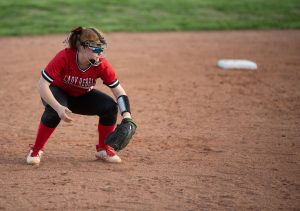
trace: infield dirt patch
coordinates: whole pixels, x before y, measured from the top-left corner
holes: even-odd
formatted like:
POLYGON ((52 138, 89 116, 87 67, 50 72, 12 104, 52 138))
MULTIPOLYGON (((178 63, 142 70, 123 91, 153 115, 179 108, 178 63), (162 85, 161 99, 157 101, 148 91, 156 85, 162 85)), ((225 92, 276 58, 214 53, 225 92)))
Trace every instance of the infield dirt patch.
MULTIPOLYGON (((0 210, 153 210, 242 210, 246 209, 263 210, 296 210, 300 208, 300 155, 300 30, 289 31, 237 31, 215 32, 141 33, 115 33, 107 34, 109 45, 107 57, 117 72, 118 78, 130 97, 133 116, 138 126, 137 133, 126 149, 119 153, 124 162, 118 166, 94 160, 95 145, 97 141, 97 117, 88 117, 73 115, 75 121, 71 124, 61 123, 46 145, 44 158, 40 166, 28 166, 25 162, 25 156, 28 151, 28 145, 34 142, 36 131, 43 109, 36 87, 41 71, 52 57, 63 47, 64 36, 48 36, 0 38, 1 81, 0 86, 0 210), (216 67, 217 60, 224 58, 250 59, 258 63, 258 70, 222 70, 216 67)), ((98 80, 97 88, 110 94, 108 89, 98 80)))

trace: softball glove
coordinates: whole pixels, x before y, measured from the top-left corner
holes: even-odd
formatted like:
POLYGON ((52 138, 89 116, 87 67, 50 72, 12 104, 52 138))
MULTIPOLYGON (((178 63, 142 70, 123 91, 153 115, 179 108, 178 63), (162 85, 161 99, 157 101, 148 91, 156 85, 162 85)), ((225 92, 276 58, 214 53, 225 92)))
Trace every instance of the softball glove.
POLYGON ((115 151, 119 151, 123 149, 127 146, 135 132, 137 127, 136 125, 131 118, 124 118, 120 124, 118 125, 117 126, 114 132, 113 132, 106 138, 105 143, 106 144, 112 147, 115 151))

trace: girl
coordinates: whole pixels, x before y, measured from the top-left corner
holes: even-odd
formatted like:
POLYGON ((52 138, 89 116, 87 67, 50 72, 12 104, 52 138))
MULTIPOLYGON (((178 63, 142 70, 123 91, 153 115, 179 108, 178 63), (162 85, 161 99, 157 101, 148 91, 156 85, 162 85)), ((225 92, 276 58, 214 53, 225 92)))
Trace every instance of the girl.
POLYGON ((131 118, 130 107, 128 98, 117 78, 114 70, 109 63, 103 56, 107 44, 102 32, 94 28, 85 28, 79 27, 71 31, 66 41, 69 47, 60 51, 50 62, 42 72, 38 84, 38 90, 42 99, 45 109, 42 115, 36 138, 35 143, 27 156, 27 164, 39 164, 43 153, 43 148, 50 136, 61 121, 70 122, 74 120, 68 115, 72 112, 77 114, 86 115, 99 115, 99 120, 98 126, 99 140, 96 149, 96 158, 113 163, 118 163, 122 161, 113 149, 104 143, 105 138, 114 131, 117 119, 118 105, 123 118, 131 118), (103 83, 111 89, 118 102, 117 104, 111 97, 94 88, 97 78, 102 78, 103 83))

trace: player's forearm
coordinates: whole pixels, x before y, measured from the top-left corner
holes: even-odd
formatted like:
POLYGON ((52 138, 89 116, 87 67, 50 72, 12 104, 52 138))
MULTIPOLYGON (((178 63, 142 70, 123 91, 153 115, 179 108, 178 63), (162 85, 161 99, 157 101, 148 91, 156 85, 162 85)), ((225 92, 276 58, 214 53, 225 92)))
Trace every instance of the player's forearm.
POLYGON ((120 84, 116 87, 111 89, 116 99, 120 96, 122 95, 126 95, 126 93, 122 86, 120 84))
POLYGON ((112 91, 117 100, 121 113, 124 119, 125 118, 132 118, 131 116, 129 102, 128 98, 125 91, 121 85, 118 85, 118 86, 112 89, 112 91), (128 102, 125 103, 121 98, 119 101, 119 97, 122 96, 126 98, 125 100, 128 102), (128 110, 129 108, 129 111, 122 112, 122 108, 125 108, 123 109, 128 110))
POLYGON ((58 110, 61 105, 60 104, 54 97, 49 87, 50 84, 42 78, 41 78, 38 83, 38 90, 40 94, 40 95, 44 101, 48 104, 56 111, 58 110))

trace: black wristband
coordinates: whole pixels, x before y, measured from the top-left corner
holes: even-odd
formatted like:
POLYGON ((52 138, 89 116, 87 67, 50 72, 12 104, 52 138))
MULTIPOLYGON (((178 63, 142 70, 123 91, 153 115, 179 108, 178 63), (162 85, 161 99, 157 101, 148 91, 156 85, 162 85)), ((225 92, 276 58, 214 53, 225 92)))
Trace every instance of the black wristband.
POLYGON ((128 96, 124 95, 122 95, 118 97, 117 100, 118 105, 120 110, 121 115, 123 115, 123 113, 127 112, 131 113, 130 108, 129 100, 128 96))

